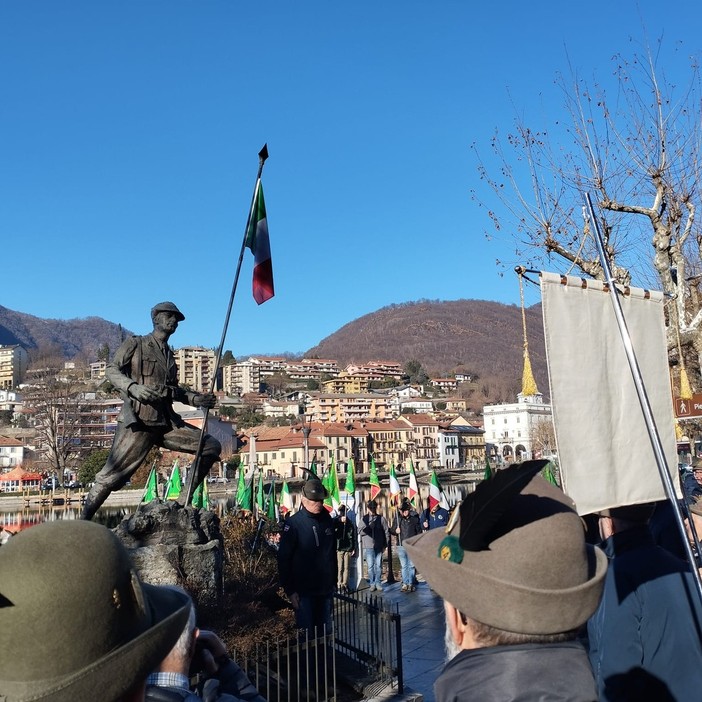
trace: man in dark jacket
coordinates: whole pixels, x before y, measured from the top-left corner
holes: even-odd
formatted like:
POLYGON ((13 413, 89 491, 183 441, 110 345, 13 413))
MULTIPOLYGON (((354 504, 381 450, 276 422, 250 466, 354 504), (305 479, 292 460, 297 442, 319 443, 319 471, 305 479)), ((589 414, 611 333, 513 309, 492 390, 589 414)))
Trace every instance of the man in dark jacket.
POLYGON ((402 582, 401 592, 412 592, 416 589, 414 584, 415 576, 415 568, 409 556, 404 545, 405 540, 421 533, 422 530, 417 513, 413 510, 410 501, 405 498, 400 505, 398 512, 400 514, 395 516, 391 530, 392 534, 396 536, 397 542, 396 550, 400 562, 402 582))
POLYGON ((525 702, 548 699, 552 702, 594 702, 598 696, 586 652, 576 638, 578 631, 597 607, 607 566, 606 556, 596 547, 586 544, 583 526, 571 500, 538 474, 548 461, 529 461, 500 470, 491 480, 481 482, 457 509, 446 530, 433 529, 404 542, 409 555, 434 590, 443 597, 446 617, 448 662, 434 686, 436 701, 525 702))
POLYGON ((599 513, 600 532, 604 540, 601 545, 610 560, 609 568, 600 605, 588 623, 589 653, 602 700, 632 700, 652 699, 652 687, 660 690, 654 697, 659 700, 695 700, 702 687, 702 644, 700 637, 702 610, 688 564, 656 545, 648 526, 655 505, 650 503, 613 508, 599 513))
POLYGON ((429 530, 437 528, 445 528, 448 522, 449 516, 448 510, 440 506, 440 504, 436 502, 431 509, 427 508, 422 512, 422 526, 424 530, 429 530))
POLYGON ((285 521, 278 552, 278 570, 281 585, 288 596, 295 612, 298 627, 307 630, 311 635, 323 633, 323 626, 329 631, 332 621, 332 597, 336 586, 337 568, 334 522, 322 503, 328 494, 318 477, 314 477, 306 481, 302 488, 300 509, 285 521))
POLYGON ((349 591, 350 587, 350 560, 355 555, 357 546, 357 531, 353 521, 348 518, 346 506, 341 504, 338 511, 338 515, 335 521, 335 533, 337 553, 338 568, 337 577, 337 589, 349 591))

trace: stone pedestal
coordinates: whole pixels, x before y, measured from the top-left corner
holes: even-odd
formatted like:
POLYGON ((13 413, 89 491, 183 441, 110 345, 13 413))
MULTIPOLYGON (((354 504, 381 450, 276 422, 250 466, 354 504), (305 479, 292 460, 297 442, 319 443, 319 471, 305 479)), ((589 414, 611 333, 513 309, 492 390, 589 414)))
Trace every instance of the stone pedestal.
POLYGON ((193 594, 199 604, 215 605, 222 593, 223 581, 222 573, 223 549, 218 517, 212 512, 190 507, 183 507, 174 502, 162 503, 155 501, 144 505, 140 505, 136 512, 122 521, 115 531, 128 549, 143 581, 154 585, 172 584, 184 587, 193 594))

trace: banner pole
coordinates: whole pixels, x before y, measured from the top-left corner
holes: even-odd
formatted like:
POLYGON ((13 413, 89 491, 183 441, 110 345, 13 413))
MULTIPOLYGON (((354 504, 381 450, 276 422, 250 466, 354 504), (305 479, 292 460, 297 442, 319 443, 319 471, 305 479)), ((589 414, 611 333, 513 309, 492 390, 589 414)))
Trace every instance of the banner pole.
POLYGON ((698 595, 702 602, 702 583, 692 548, 687 535, 662 445, 644 383, 624 316, 615 281, 613 279, 610 265, 594 208, 589 193, 585 193, 585 199, 595 235, 595 239, 601 263, 609 289, 615 315, 639 401, 655 456, 658 469, 667 497, 671 503, 680 535, 693 573, 698 595))

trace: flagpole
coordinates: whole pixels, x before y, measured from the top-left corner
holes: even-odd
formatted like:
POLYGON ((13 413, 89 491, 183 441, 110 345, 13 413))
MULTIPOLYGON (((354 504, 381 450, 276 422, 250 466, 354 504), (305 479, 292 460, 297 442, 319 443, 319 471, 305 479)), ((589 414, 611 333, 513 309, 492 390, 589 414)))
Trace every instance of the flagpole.
MULTIPOLYGON (((219 346, 217 352, 209 390, 210 394, 214 392, 215 385, 223 351, 237 287, 246 246, 247 236, 252 218, 257 193, 259 189, 263 168, 268 156, 267 144, 264 145, 258 154, 259 158, 258 170, 251 203, 246 225, 231 292, 219 346)), ((204 415, 197 450, 188 476, 184 506, 189 505, 194 491, 194 484, 201 458, 209 413, 209 408, 203 408, 204 415)))
POLYGON ((610 263, 605 251, 603 239, 593 205, 589 193, 585 193, 585 199, 594 230, 596 243, 600 260, 609 289, 615 316, 647 429, 661 479, 668 499, 672 506, 678 528, 694 578, 698 595, 702 602, 702 583, 690 542, 688 538, 678 504, 663 448, 631 339, 623 312, 619 295, 611 270, 610 263))

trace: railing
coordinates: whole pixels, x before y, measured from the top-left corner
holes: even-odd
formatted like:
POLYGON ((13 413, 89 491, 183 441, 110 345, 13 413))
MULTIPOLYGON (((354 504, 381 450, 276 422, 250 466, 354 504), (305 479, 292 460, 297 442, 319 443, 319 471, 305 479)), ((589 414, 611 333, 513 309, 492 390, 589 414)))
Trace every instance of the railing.
POLYGON ((364 676, 374 679, 380 688, 397 684, 397 694, 403 694, 403 681, 401 629, 401 618, 397 603, 393 610, 379 597, 357 593, 347 595, 336 593, 334 605, 335 638, 337 651, 355 662, 364 676))
POLYGON ((392 612, 381 598, 360 594, 345 595, 337 593, 334 599, 334 626, 331 632, 323 632, 321 636, 311 637, 302 630, 297 638, 267 642, 258 645, 252 653, 245 655, 235 652, 235 659, 259 690, 260 694, 270 702, 335 702, 337 691, 337 675, 359 682, 366 696, 370 696, 391 685, 399 695, 403 693, 403 681, 401 631, 401 619, 398 606, 392 612))

